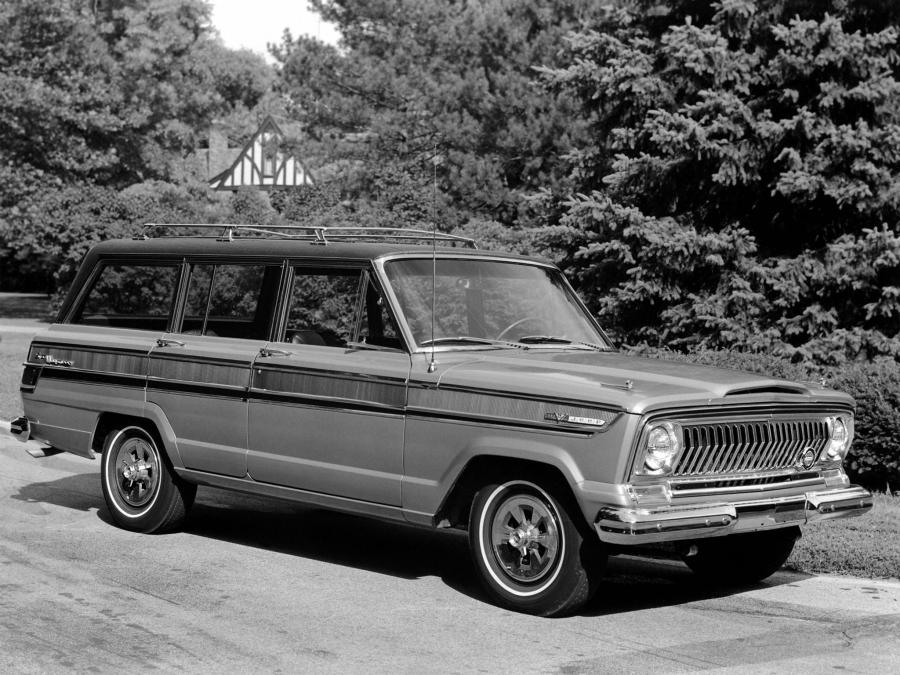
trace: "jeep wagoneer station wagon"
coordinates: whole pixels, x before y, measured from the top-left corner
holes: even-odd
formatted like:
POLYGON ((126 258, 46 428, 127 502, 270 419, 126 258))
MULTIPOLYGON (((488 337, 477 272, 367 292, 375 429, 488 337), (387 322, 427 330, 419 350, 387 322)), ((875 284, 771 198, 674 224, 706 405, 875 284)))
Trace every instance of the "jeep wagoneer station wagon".
POLYGON ((786 561, 805 522, 862 514, 871 508, 871 494, 849 482, 842 467, 854 435, 854 401, 847 395, 813 385, 618 353, 556 267, 539 260, 475 249, 468 239, 411 230, 291 227, 268 232, 244 226, 200 226, 189 236, 148 236, 99 244, 87 255, 54 324, 31 343, 21 382, 24 415, 13 422, 14 433, 87 458, 100 454, 102 489, 111 517, 121 527, 150 533, 176 529, 189 511, 198 485, 215 486, 428 527, 467 529, 475 568, 491 598, 505 607, 545 616, 573 612, 595 592, 608 555, 650 543, 676 549, 695 573, 714 583, 747 584, 767 577, 786 561))

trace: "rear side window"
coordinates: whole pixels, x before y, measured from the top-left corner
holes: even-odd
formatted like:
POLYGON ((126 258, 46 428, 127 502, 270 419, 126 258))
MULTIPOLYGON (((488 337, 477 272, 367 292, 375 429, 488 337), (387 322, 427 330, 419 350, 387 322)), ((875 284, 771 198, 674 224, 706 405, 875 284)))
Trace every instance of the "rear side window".
POLYGON ((281 266, 261 264, 191 264, 181 333, 252 339, 266 339, 271 321, 281 266))
POLYGON ((179 273, 179 264, 103 264, 90 289, 72 319, 72 323, 87 325, 105 325, 114 327, 163 331, 167 329, 174 304, 179 273))

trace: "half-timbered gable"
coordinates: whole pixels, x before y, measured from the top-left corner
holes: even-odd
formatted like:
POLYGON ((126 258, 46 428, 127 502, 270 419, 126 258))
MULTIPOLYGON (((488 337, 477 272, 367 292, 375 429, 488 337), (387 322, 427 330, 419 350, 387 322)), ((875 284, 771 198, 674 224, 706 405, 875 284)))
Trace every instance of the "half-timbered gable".
POLYGON ((314 180, 310 172, 300 158, 285 148, 285 135, 273 118, 269 115, 228 168, 209 180, 210 189, 226 191, 235 191, 242 188, 253 188, 265 190, 281 188, 294 188, 314 185, 314 180))

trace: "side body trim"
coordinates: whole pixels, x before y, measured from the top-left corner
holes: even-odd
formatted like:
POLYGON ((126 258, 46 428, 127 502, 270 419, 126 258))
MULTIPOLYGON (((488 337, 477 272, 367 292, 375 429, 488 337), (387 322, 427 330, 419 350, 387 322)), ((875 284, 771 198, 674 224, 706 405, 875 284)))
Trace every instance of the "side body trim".
POLYGON ((258 482, 248 478, 237 478, 180 468, 175 468, 178 475, 188 482, 227 489, 257 495, 262 495, 279 499, 324 507, 339 511, 382 518, 405 523, 411 522, 404 516, 404 510, 399 507, 367 502, 305 490, 258 482))

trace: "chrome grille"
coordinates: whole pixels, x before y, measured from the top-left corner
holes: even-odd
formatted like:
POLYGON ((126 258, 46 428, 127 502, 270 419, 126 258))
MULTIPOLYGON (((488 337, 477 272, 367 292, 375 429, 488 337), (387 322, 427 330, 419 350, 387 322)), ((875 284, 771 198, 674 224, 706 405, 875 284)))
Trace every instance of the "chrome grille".
POLYGON ((695 424, 683 424, 684 450, 673 472, 673 476, 695 476, 769 471, 790 468, 797 465, 799 455, 808 448, 812 448, 818 456, 828 440, 828 429, 824 419, 807 420, 784 420, 695 424))

